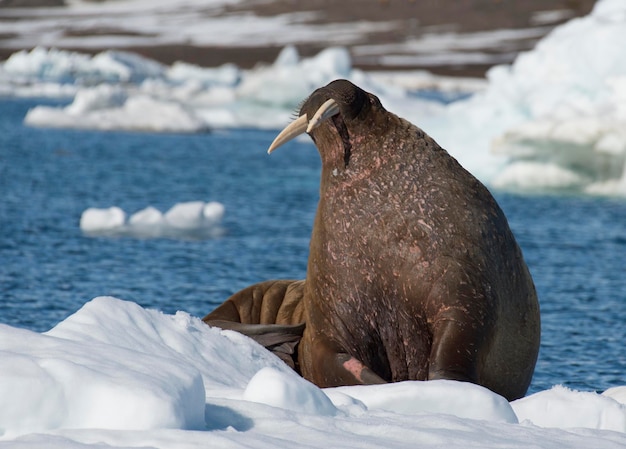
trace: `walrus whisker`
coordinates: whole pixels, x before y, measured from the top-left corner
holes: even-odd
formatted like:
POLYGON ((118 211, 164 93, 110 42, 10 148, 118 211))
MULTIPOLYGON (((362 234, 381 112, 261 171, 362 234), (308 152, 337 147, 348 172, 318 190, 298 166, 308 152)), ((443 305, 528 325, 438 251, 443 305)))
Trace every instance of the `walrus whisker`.
POLYGON ((329 99, 318 109, 312 118, 309 122, 307 127, 306 132, 309 133, 316 128, 323 122, 333 116, 339 114, 340 111, 339 106, 334 99, 329 99))
POLYGON ((308 119, 306 114, 304 114, 284 128, 274 140, 270 146, 268 150, 268 154, 272 153, 275 149, 287 142, 304 133, 305 133, 308 125, 308 119))

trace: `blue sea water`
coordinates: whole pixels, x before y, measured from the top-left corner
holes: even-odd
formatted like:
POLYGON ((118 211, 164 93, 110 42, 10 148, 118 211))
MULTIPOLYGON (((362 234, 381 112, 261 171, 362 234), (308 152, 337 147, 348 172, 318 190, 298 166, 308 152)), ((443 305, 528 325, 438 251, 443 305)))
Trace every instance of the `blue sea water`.
MULTIPOLYGON (((220 131, 208 134, 175 135, 42 129, 25 127, 21 121, 34 100, 0 99, 0 323, 42 332, 49 329, 96 296, 111 295, 171 314, 181 309, 201 318, 235 291, 255 282, 272 278, 304 278, 308 245, 318 195, 319 159, 314 146, 296 141, 269 157, 265 152, 275 133, 251 130, 220 131), (118 238, 85 236, 78 227, 81 213, 89 207, 119 206, 130 214, 151 205, 163 211, 182 201, 218 201, 225 205, 224 236, 200 240, 118 238)), ((561 384, 577 389, 600 391, 626 382, 626 201, 618 199, 544 195, 527 196, 495 192, 525 255, 539 292, 542 314, 542 346, 530 393, 561 384)))

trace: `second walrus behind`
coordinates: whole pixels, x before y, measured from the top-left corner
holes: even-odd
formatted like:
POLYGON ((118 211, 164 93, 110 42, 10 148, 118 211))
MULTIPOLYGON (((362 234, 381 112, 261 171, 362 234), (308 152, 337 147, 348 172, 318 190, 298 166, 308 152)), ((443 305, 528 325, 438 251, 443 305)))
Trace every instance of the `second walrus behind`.
POLYGON ((524 396, 530 383, 539 350, 540 334, 539 308, 534 284, 504 214, 488 190, 421 129, 384 109, 377 97, 342 79, 316 90, 303 104, 298 118, 280 133, 268 151, 307 131, 317 146, 322 162, 320 197, 312 233, 305 281, 269 281, 238 292, 204 319, 206 323, 234 329, 256 338, 291 364, 303 377, 322 387, 414 380, 449 379, 477 383, 511 400, 524 396))

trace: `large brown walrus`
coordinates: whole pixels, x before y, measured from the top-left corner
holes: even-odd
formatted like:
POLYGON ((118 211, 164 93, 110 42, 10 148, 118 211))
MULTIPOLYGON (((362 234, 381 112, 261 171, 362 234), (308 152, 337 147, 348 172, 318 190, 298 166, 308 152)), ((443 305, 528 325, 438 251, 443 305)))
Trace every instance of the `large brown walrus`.
POLYGON ((337 80, 315 91, 302 105, 299 118, 281 132, 268 151, 307 131, 318 148, 322 162, 320 197, 311 239, 306 279, 302 281, 267 281, 237 293, 204 319, 207 323, 235 329, 249 335, 270 334, 270 348, 288 343, 294 367, 307 379, 321 387, 413 380, 448 379, 467 381, 482 385, 510 400, 524 396, 530 383, 539 350, 540 332, 539 307, 533 281, 503 213, 488 190, 421 129, 385 110, 377 97, 344 80, 337 80))

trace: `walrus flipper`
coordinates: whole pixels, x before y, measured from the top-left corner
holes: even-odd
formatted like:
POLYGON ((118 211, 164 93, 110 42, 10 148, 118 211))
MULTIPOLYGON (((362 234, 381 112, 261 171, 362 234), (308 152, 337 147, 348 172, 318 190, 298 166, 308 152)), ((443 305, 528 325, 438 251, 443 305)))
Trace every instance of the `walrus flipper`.
POLYGON ((305 327, 305 323, 292 325, 272 324, 248 324, 222 320, 204 320, 208 325, 222 329, 233 330, 247 336, 263 346, 277 356, 293 369, 297 371, 297 355, 296 348, 302 337, 305 327))
POLYGON ((310 332, 309 335, 305 335, 302 343, 303 347, 310 348, 310 352, 303 354, 305 363, 312 366, 312 375, 318 382, 326 387, 333 387, 349 385, 367 385, 388 383, 384 379, 377 374, 369 367, 355 357, 345 352, 334 342, 329 341, 326 336, 318 335, 315 338, 315 344, 311 344, 307 338, 311 338, 310 332), (312 357, 308 361, 306 357, 312 357))
POLYGON ((303 296, 304 280, 269 280, 248 287, 234 294, 218 307, 202 319, 208 325, 236 331, 253 339, 276 355, 299 373, 297 349, 305 328, 303 305, 302 300, 303 296))

